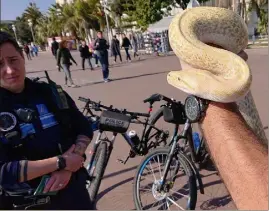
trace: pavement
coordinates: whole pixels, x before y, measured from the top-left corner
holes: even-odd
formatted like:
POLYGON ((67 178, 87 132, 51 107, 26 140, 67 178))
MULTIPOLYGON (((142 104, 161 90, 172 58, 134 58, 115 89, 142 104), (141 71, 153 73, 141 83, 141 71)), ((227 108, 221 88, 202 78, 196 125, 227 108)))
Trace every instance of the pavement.
MULTIPOLYGON (((133 61, 130 63, 125 62, 121 64, 111 64, 110 71, 110 77, 112 81, 108 83, 103 83, 101 70, 97 67, 93 72, 89 69, 82 71, 80 66, 72 66, 72 76, 74 80, 81 87, 77 88, 63 87, 72 97, 80 108, 83 104, 77 100, 79 96, 87 97, 107 105, 113 105, 118 108, 126 108, 131 111, 143 112, 147 112, 149 106, 141 101, 146 98, 155 93, 160 93, 166 96, 174 98, 178 100, 184 101, 186 94, 169 85, 166 80, 167 73, 172 70, 181 70, 180 61, 173 55, 159 57, 147 56, 143 55, 140 60, 133 61)), ((113 151, 103 178, 99 192, 97 203, 97 209, 108 210, 128 210, 135 209, 133 199, 133 178, 142 157, 136 157, 132 159, 125 165, 116 162, 118 158, 124 158, 128 155, 129 147, 122 137, 118 136, 115 142, 113 151)), ((268 126, 268 102, 267 98, 269 90, 268 81, 268 49, 247 49, 246 51, 249 55, 248 63, 251 68, 253 75, 253 82, 251 88, 252 93, 263 124, 264 126, 268 126)), ((220 177, 213 171, 202 170, 201 173, 205 189, 205 195, 199 194, 196 209, 227 210, 236 209, 236 208, 220 177)), ((50 76, 53 80, 62 85, 64 84, 64 73, 56 71, 56 64, 55 60, 50 53, 41 53, 39 58, 35 58, 31 61, 26 61, 27 73, 29 77, 40 76, 44 76, 43 70, 48 70, 50 76)), ((139 135, 143 129, 137 125, 131 125, 129 129, 135 129, 139 135)), ((171 125, 160 122, 158 126, 165 128, 170 129, 171 125)), ((71 52, 79 65, 80 59, 77 52, 71 52)), ((153 112, 157 110, 160 104, 156 103, 153 108, 153 112)))

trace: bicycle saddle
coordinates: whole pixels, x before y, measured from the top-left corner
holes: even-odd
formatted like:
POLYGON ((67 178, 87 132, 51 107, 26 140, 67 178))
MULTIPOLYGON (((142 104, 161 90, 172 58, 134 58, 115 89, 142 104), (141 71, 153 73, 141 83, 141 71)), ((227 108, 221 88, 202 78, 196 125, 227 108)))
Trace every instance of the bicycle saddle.
POLYGON ((147 98, 142 102, 147 103, 148 102, 152 104, 157 101, 161 101, 163 97, 161 94, 157 94, 157 93, 152 95, 148 98, 147 98))

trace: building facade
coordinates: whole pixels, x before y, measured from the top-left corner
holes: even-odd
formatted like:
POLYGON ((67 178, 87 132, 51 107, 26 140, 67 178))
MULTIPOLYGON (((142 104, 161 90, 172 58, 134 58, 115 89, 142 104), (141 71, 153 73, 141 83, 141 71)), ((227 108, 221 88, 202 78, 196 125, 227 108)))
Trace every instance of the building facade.
POLYGON ((56 0, 56 4, 57 3, 61 5, 67 3, 72 3, 74 1, 72 0, 56 0))

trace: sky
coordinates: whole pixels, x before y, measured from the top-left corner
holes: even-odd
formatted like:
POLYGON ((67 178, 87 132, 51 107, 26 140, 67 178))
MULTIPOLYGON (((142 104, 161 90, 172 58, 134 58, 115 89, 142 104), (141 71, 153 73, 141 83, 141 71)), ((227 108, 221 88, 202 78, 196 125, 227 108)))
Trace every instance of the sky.
POLYGON ((20 16, 24 11, 26 9, 30 2, 35 2, 40 10, 42 12, 46 12, 50 5, 55 3, 57 1, 53 0, 0 0, 1 6, 1 20, 15 20, 17 16, 20 16))

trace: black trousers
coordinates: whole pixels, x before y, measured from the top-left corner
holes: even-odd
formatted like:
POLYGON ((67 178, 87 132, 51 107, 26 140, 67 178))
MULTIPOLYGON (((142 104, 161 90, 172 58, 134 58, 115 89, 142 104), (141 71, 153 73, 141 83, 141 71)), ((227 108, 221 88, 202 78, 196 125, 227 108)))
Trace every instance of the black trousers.
POLYGON ((129 52, 129 48, 125 48, 126 55, 126 59, 128 62, 128 58, 130 61, 131 59, 129 52))
POLYGON ((91 63, 91 58, 93 57, 84 58, 83 56, 81 61, 82 67, 82 69, 85 69, 85 62, 86 58, 88 61, 88 63, 91 69, 93 69, 93 67, 91 63))

